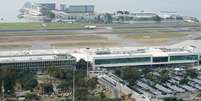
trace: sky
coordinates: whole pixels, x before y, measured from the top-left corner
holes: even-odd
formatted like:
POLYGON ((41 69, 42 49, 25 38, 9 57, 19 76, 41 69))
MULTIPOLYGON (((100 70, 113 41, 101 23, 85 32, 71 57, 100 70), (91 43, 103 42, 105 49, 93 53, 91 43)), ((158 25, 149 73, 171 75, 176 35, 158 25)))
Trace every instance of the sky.
MULTIPOLYGON (((59 1, 68 5, 78 5, 76 4, 82 5, 86 4, 95 5, 95 8, 96 12, 113 12, 119 10, 127 10, 133 12, 137 12, 141 11, 150 12, 171 11, 176 11, 177 13, 178 14, 186 16, 193 16, 199 18, 201 21, 201 8, 200 3, 201 5, 201 0, 59 0, 59 1)), ((53 2, 56 0, 2 0, 0 4, 0 18, 5 18, 3 19, 7 22, 13 22, 17 21, 17 17, 15 17, 19 14, 19 10, 23 5, 24 3, 28 1, 37 3, 38 2, 53 2)))

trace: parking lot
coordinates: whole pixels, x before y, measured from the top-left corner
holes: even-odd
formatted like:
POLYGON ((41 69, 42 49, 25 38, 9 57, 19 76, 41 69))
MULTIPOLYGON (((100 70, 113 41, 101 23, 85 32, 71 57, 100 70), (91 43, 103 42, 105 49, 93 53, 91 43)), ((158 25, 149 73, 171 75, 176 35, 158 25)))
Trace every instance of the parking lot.
MULTIPOLYGON (((169 75, 169 79, 165 82, 161 83, 161 82, 151 80, 144 77, 137 81, 136 80, 136 84, 131 86, 132 89, 140 94, 144 95, 150 98, 151 99, 156 100, 167 97, 176 97, 185 99, 189 99, 190 98, 195 94, 195 95, 200 93, 201 89, 201 71, 197 71, 198 76, 193 78, 191 77, 186 77, 185 75, 185 70, 178 71, 176 70, 168 70, 170 71, 168 75, 169 75), (183 83, 181 82, 185 77, 188 79, 188 82, 183 83)), ((157 72, 155 71, 151 73, 155 76, 157 76, 161 75, 157 72)))

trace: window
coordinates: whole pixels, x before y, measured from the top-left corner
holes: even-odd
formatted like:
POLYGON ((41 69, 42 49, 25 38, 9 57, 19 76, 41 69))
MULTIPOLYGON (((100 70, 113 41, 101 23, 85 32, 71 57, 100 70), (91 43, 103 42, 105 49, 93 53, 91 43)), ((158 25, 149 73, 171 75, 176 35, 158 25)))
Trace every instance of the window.
POLYGON ((168 62, 168 57, 153 57, 153 62, 168 62))
POLYGON ((182 56, 170 56, 170 61, 175 61, 188 60, 198 60, 198 55, 184 55, 182 56))
POLYGON ((147 62, 151 62, 151 57, 139 57, 137 58, 126 58, 112 59, 96 59, 95 62, 96 65, 105 64, 110 64, 125 63, 138 63, 147 62))

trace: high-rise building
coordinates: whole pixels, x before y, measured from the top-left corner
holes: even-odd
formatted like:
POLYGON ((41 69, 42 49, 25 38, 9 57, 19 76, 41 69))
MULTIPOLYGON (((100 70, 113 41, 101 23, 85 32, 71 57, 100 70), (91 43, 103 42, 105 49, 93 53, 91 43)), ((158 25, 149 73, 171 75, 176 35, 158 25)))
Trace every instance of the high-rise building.
POLYGON ((60 10, 60 1, 58 0, 54 0, 55 4, 55 10, 60 10))
POLYGON ((68 13, 94 13, 94 6, 92 5, 70 5, 68 9, 67 10, 68 13))

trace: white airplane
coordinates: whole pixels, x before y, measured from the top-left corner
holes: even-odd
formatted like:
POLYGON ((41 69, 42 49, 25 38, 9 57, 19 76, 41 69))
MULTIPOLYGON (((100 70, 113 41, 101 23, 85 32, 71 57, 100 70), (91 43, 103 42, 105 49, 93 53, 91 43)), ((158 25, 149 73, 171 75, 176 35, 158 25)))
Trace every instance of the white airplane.
POLYGON ((89 29, 93 29, 97 28, 97 26, 91 25, 88 25, 84 26, 84 28, 89 29))

